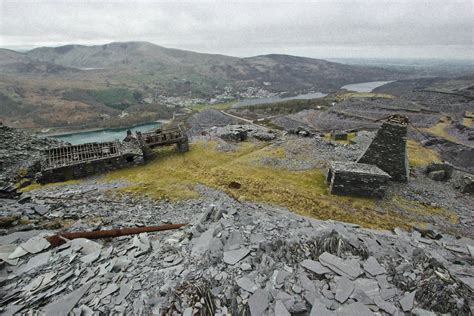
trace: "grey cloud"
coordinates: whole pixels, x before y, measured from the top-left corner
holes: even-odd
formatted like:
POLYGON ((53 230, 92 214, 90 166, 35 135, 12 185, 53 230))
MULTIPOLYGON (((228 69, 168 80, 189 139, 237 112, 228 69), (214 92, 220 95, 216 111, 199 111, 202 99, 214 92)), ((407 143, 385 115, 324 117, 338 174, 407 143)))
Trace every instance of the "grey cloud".
POLYGON ((0 47, 15 46, 57 45, 73 43, 96 44, 114 41, 144 40, 165 46, 236 55, 252 55, 271 52, 291 51, 297 54, 318 57, 325 47, 347 47, 363 57, 381 51, 384 46, 387 52, 404 48, 414 54, 424 47, 434 58, 441 53, 455 57, 470 57, 470 53, 464 48, 473 46, 474 15, 471 1, 364 1, 299 1, 290 3, 274 2, 200 2, 178 3, 152 2, 77 2, 71 1, 1 2, 0 21, 0 47))

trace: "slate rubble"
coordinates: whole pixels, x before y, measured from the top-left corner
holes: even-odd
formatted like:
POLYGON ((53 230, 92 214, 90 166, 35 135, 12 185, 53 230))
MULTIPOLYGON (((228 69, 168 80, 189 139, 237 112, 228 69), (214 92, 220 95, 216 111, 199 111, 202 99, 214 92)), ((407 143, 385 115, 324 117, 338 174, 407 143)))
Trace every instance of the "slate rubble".
POLYGON ((27 132, 5 126, 0 124, 0 191, 5 190, 10 187, 16 187, 19 173, 24 176, 29 174, 32 178, 39 169, 39 162, 42 158, 41 151, 46 149, 51 146, 62 144, 64 143, 55 139, 37 137, 27 132))
POLYGON ((202 198, 175 204, 119 195, 112 197, 103 192, 113 184, 90 183, 82 186, 46 187, 30 192, 30 204, 43 202, 50 210, 45 217, 61 211, 65 217, 74 215, 76 222, 69 230, 78 230, 125 226, 186 222, 191 224, 180 230, 93 241, 82 239, 73 240, 57 248, 46 247, 38 237, 49 233, 44 231, 14 233, 0 237, 2 257, 24 246, 28 249, 17 258, 17 262, 3 263, 1 274, 2 305, 5 312, 21 309, 21 313, 40 311, 65 315, 70 311, 75 315, 120 313, 127 314, 158 314, 165 312, 190 315, 201 312, 219 315, 248 313, 252 315, 355 315, 402 315, 404 311, 426 316, 429 312, 468 315, 472 312, 473 282, 472 256, 468 247, 474 247, 474 240, 442 234, 438 240, 423 236, 418 232, 367 230, 351 224, 305 218, 278 207, 237 201, 223 193, 200 186, 202 198), (42 196, 64 196, 65 192, 81 198, 77 200, 42 200, 42 196), (100 202, 106 199, 114 199, 115 204, 100 202))

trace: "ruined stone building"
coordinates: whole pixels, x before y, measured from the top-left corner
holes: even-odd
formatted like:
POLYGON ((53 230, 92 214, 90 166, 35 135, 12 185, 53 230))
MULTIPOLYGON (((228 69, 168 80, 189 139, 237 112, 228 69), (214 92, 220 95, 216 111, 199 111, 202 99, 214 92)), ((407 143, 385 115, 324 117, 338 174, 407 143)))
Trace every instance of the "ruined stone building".
POLYGON ((44 157, 41 163, 41 175, 39 179, 40 183, 57 182, 80 178, 99 173, 143 163, 152 153, 151 149, 155 147, 176 144, 177 152, 185 152, 189 150, 188 143, 188 139, 184 130, 180 126, 165 130, 159 129, 145 133, 137 133, 134 135, 129 131, 124 141, 120 141, 97 143, 90 143, 57 147, 46 150, 43 154, 44 157))
POLYGON ((142 149, 134 142, 125 142, 113 141, 115 142, 93 143, 89 143, 78 145, 65 146, 48 149, 45 153, 45 158, 42 162, 41 168, 42 172, 39 182, 43 183, 64 181, 79 178, 98 173, 112 170, 132 165, 139 164, 144 162, 142 149))
POLYGON ((344 195, 350 195, 382 198, 385 193, 390 176, 390 175, 379 168, 377 166, 352 162, 332 162, 328 171, 326 180, 329 185, 329 190, 331 194, 344 195))
POLYGON ((405 117, 398 115, 393 115, 386 120, 378 131, 375 137, 367 149, 358 160, 357 162, 362 163, 375 165, 390 175, 392 181, 406 182, 409 177, 409 168, 407 152, 407 145, 406 141, 407 137, 408 119, 405 117))

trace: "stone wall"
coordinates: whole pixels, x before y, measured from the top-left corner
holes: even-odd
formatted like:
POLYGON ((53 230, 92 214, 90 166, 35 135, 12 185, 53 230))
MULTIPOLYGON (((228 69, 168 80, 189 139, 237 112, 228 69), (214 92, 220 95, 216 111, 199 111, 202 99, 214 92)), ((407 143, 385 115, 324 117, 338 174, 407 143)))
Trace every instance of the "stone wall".
POLYGON ((330 194, 375 197, 381 198, 385 193, 390 176, 376 166, 351 162, 333 162, 329 168, 326 180, 329 184, 330 194))
POLYGON ((60 182, 64 181, 81 178, 96 174, 127 167, 144 163, 143 155, 129 154, 124 154, 124 155, 107 159, 99 160, 81 164, 46 170, 43 170, 41 176, 37 182, 44 183, 60 182))
POLYGON ((406 143, 408 120, 405 118, 397 115, 390 118, 382 124, 375 137, 363 155, 358 160, 359 163, 373 164, 389 174, 394 181, 405 182, 408 180, 409 174, 409 167, 407 153, 407 147, 406 143))

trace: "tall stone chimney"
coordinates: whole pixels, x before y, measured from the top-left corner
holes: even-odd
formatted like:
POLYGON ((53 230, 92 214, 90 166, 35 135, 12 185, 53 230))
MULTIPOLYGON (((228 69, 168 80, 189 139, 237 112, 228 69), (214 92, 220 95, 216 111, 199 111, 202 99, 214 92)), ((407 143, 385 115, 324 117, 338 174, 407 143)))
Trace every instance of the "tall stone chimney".
POLYGON ((407 147, 406 140, 407 136, 408 118, 397 114, 389 117, 382 125, 375 137, 362 156, 358 159, 357 163, 362 163, 375 165, 390 175, 393 181, 406 182, 409 176, 409 167, 407 153, 407 147))

